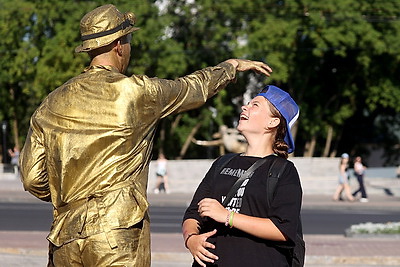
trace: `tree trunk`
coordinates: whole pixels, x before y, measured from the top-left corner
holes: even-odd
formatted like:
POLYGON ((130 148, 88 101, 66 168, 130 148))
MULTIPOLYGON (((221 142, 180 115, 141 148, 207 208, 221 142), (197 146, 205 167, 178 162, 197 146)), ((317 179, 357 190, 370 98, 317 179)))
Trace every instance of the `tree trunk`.
POLYGON ((335 139, 334 145, 330 154, 330 157, 335 157, 337 153, 337 149, 341 138, 342 136, 343 130, 341 129, 339 133, 338 135, 337 133, 336 141, 335 139))
POLYGON ((17 110, 17 106, 15 98, 15 92, 13 88, 10 88, 10 94, 12 103, 12 107, 13 107, 10 115, 12 116, 12 122, 10 123, 12 128, 14 145, 20 149, 21 147, 19 141, 18 121, 16 110, 17 110))
POLYGON ((197 132, 201 126, 202 122, 198 122, 192 129, 190 133, 186 139, 183 146, 182 147, 179 156, 175 159, 181 160, 184 156, 185 155, 188 148, 194 136, 197 132))
POLYGON ((299 121, 296 121, 292 127, 291 130, 292 135, 294 142, 295 142, 298 129, 298 127, 299 121))
POLYGON ((306 141, 304 148, 304 150, 303 157, 309 157, 310 143, 310 141, 306 141))
POLYGON ((19 139, 18 122, 16 116, 15 111, 13 115, 14 118, 12 122, 13 133, 13 137, 15 146, 19 149, 21 148, 19 140, 19 139))
POLYGON ((164 149, 165 138, 166 134, 165 127, 165 120, 162 120, 160 130, 159 145, 159 149, 158 154, 163 153, 161 154, 165 154, 164 149))
POLYGON ((326 140, 325 146, 322 157, 328 157, 331 145, 333 134, 333 127, 330 125, 328 125, 328 130, 326 140))
POLYGON ((175 118, 172 124, 171 123, 170 134, 173 134, 179 123, 183 115, 182 114, 178 114, 175 118))
POLYGON ((316 144, 316 135, 314 134, 311 138, 311 140, 306 143, 305 148, 304 157, 312 157, 314 153, 316 144))

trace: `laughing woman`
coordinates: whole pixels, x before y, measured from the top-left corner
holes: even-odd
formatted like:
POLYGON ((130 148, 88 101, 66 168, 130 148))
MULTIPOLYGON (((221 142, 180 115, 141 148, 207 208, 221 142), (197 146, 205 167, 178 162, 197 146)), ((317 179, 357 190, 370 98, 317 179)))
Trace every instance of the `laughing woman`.
POLYGON ((267 173, 273 161, 278 157, 286 158, 294 149, 294 142, 289 129, 298 118, 299 108, 289 94, 274 86, 266 86, 249 104, 242 106, 242 111, 237 129, 241 132, 248 142, 247 150, 242 154, 235 155, 223 168, 219 168, 216 160, 197 189, 190 205, 185 212, 182 229, 185 244, 194 258, 193 266, 216 266, 220 267, 245 266, 291 266, 289 248, 293 247, 296 236, 302 200, 302 190, 298 173, 292 162, 288 161, 274 191, 274 196, 269 207, 266 188, 267 173), (226 207, 221 204, 232 186, 241 175, 254 163, 262 159, 263 164, 248 176, 242 184, 226 207))

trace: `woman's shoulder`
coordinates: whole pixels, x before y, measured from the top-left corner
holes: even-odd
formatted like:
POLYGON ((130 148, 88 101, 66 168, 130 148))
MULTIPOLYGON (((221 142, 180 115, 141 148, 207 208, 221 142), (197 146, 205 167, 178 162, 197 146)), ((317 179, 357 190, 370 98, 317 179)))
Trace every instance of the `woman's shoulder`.
POLYGON ((281 157, 277 157, 276 159, 272 159, 273 162, 271 164, 269 168, 269 175, 273 174, 274 175, 278 175, 280 176, 279 180, 281 180, 280 184, 290 184, 295 183, 295 184, 299 183, 300 179, 300 177, 296 167, 292 161, 281 157))

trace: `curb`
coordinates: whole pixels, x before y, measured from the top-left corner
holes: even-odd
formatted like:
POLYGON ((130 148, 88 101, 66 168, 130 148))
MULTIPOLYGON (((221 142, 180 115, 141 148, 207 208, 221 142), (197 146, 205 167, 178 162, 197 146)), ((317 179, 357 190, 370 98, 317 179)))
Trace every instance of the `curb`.
MULTIPOLYGON (((378 238, 374 236, 370 236, 370 238, 347 238, 341 235, 306 235, 305 240, 307 244, 305 261, 307 266, 345 266, 349 267, 362 266, 400 266, 400 249, 397 239, 385 238, 378 238)), ((0 267, 4 263, 12 264, 7 266, 27 267, 30 266, 43 266, 47 260, 47 252, 46 241, 40 242, 33 247, 31 240, 36 240, 47 233, 43 232, 30 233, 28 232, 22 235, 25 236, 28 242, 5 242, 0 249, 0 267)), ((193 260, 191 254, 182 246, 180 234, 158 234, 152 233, 152 265, 157 266, 190 266, 193 260)), ((10 238, 14 233, 4 232, 4 238, 10 238)))
POLYGON ((47 257, 48 251, 43 249, 35 249, 17 248, 7 247, 3 247, 1 248, 0 249, 0 259, 2 254, 16 255, 35 256, 40 256, 47 257))
MULTIPOLYGON (((341 266, 346 265, 353 266, 400 266, 400 257, 390 256, 353 257, 349 256, 324 256, 306 255, 305 262, 305 266, 323 266, 330 265, 341 266)), ((156 252, 151 253, 152 262, 160 262, 182 264, 188 264, 189 267, 193 261, 193 260, 189 252, 188 253, 156 252)), ((47 251, 43 250, 34 250, 16 249, 0 248, 0 259, 6 255, 15 258, 16 260, 22 258, 28 259, 32 257, 36 258, 40 258, 42 262, 47 262, 47 251)))
POLYGON ((387 257, 377 256, 365 257, 335 256, 306 256, 305 263, 306 266, 311 264, 312 265, 320 266, 327 265, 349 265, 354 266, 352 265, 359 266, 359 265, 366 266, 400 266, 400 257, 387 257))
POLYGON ((186 263, 191 264, 193 260, 193 259, 190 253, 189 252, 185 253, 164 252, 153 252, 152 251, 151 256, 152 261, 163 262, 173 262, 186 263))

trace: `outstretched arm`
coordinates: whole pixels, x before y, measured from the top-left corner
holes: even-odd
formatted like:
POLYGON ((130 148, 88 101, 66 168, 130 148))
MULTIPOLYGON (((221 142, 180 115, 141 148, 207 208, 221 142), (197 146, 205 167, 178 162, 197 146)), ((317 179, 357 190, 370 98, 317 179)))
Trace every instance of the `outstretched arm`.
POLYGON ((172 80, 153 78, 149 78, 146 76, 132 76, 133 83, 146 83, 146 89, 143 101, 149 101, 154 103, 149 111, 151 114, 160 113, 162 118, 171 114, 175 114, 200 107, 210 98, 236 79, 236 73, 250 70, 254 71, 263 75, 270 76, 272 70, 269 66, 262 62, 242 59, 229 59, 215 66, 206 68, 196 71, 191 74, 172 80))

